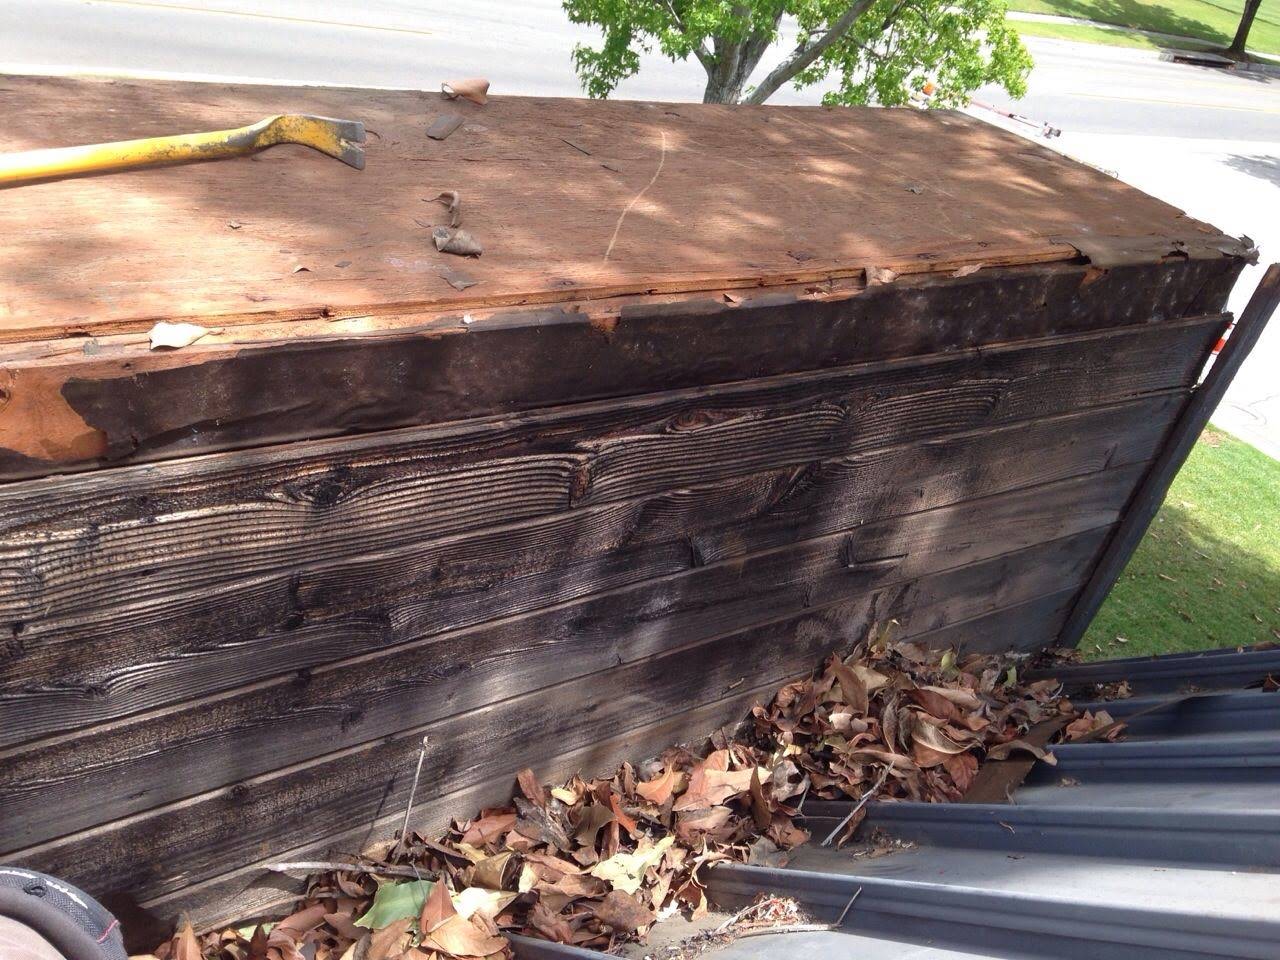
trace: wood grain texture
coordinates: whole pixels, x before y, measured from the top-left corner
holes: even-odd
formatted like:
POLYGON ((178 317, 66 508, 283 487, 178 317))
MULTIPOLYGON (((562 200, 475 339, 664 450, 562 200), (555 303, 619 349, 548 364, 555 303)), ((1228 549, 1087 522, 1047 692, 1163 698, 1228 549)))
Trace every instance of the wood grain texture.
MULTIPOLYGON (((746 382, 714 391, 653 398, 643 405, 644 419, 619 432, 615 416, 607 433, 582 430, 544 456, 486 462, 476 457, 452 470, 421 462, 431 446, 388 467, 382 452, 373 463, 324 465, 303 479, 297 467, 269 472, 252 503, 240 499, 157 516, 149 492, 136 491, 132 517, 107 523, 100 513, 76 526, 33 519, 22 485, 0 490, 8 517, 0 551, 15 586, 0 601, 0 621, 25 625, 38 618, 57 619, 133 601, 156 601, 172 590, 202 589, 233 571, 242 577, 299 563, 300 553, 312 562, 559 511, 894 444, 1142 396, 1190 384, 1223 324, 1219 318, 1204 318, 1156 329, 1127 330, 746 382)), ((221 473, 240 490, 254 490, 246 468, 221 473)), ((49 480, 29 488, 56 504, 58 483, 49 480)), ((131 474, 112 473, 88 484, 120 483, 131 474)), ((573 414, 561 410, 550 417, 563 425, 573 414)), ((142 471, 148 485, 163 472, 142 471)))
MULTIPOLYGON (((389 815, 403 803, 421 736, 430 735, 433 746, 422 774, 431 791, 423 799, 492 777, 494 771, 580 749, 624 727, 652 723, 720 698, 742 682, 784 677, 812 666, 827 652, 858 640, 874 621, 899 618, 907 631, 928 629, 1043 592, 1064 570, 1056 564, 1003 556, 987 563, 956 568, 891 589, 844 596, 797 611, 795 601, 779 618, 688 645, 673 623, 670 651, 530 691, 280 769, 10 855, 13 862, 55 872, 93 891, 128 888, 141 898, 159 895, 250 861, 263 843, 280 850, 389 815), (981 594, 1008 581, 996 599, 981 594), (148 860, 139 865, 137 851, 146 848, 148 860), (1012 583, 1015 569, 1023 571, 1023 581, 1012 583)), ((1045 560, 1058 550, 1080 577, 1105 529, 1077 542, 1035 548, 1045 560)), ((257 731, 269 747, 287 752, 305 724, 288 723, 288 711, 257 731)), ((217 752, 215 746, 205 762, 225 774, 241 764, 239 751, 217 752)), ((404 688, 380 709, 405 711, 415 699, 404 688)), ((532 659, 527 635, 512 665, 517 669, 532 659)), ((562 678, 567 660, 547 654, 562 678)), ((154 751, 163 741, 153 731, 144 735, 154 751)), ((326 706, 307 710, 315 727, 326 706)), ((620 619, 615 609, 604 623, 615 629, 620 619)), ((173 768, 154 757, 154 772, 173 768)), ((205 743, 217 745, 219 722, 205 743)), ((455 688, 466 668, 451 672, 455 688)), ((845 549, 837 546, 837 568, 845 549)))
MULTIPOLYGON (((183 576, 170 576, 168 592, 140 573, 120 583, 121 600, 113 605, 80 607, 73 616, 40 618, 23 624, 0 689, 0 744, 13 743, 359 654, 655 577, 904 514, 1147 460, 1183 401, 1177 392, 1114 407, 989 429, 706 483, 682 483, 674 490, 431 539, 426 511, 447 517, 451 500, 436 511, 426 498, 416 510, 418 542, 368 536, 356 525, 335 529, 330 546, 317 555, 304 532, 335 521, 323 510, 301 528, 282 570, 264 566, 254 578, 255 536, 225 540, 226 574, 205 577, 198 544, 188 543, 183 576)), ((137 494, 162 515, 125 517, 126 509, 141 509, 126 477, 112 485, 75 480, 76 493, 48 491, 14 505, 14 541, 31 543, 34 530, 49 531, 62 543, 85 542, 83 523, 115 516, 115 530, 153 531, 172 518, 184 530, 200 491, 251 508, 275 487, 249 470, 209 485, 189 477, 138 477, 137 494)), ((78 555, 78 575, 89 581, 113 564, 88 550, 78 555)), ((181 547, 185 534, 154 538, 157 564, 181 547)), ((279 476, 304 488, 314 482, 286 462, 279 476)))
POLYGON ((1031 653, 1053 644, 1070 609, 1072 602, 1078 591, 1076 587, 1059 585, 1052 593, 967 620, 958 621, 913 638, 918 642, 937 648, 950 647, 978 652, 1003 652, 1013 650, 1031 653))
POLYGON ((336 330, 249 348, 210 337, 183 351, 149 351, 145 339, 133 346, 92 341, 92 348, 14 358, 0 370, 0 478, 16 478, 113 464, 530 410, 541 407, 729 382, 1116 328, 1144 326, 1220 309, 1238 261, 1180 261, 1116 268, 1100 275, 1079 265, 1017 270, 955 280, 877 285, 856 295, 824 299, 769 294, 734 306, 722 301, 623 304, 615 313, 582 313, 556 309, 475 317, 469 325, 456 316, 441 329, 418 326, 377 336, 340 336, 336 330))
POLYGON ((977 616, 1051 584, 1081 581, 1092 565, 1105 528, 1119 514, 1114 503, 1129 477, 1119 472, 1096 482, 1036 490, 1037 499, 1074 514, 1065 530, 1084 533, 1036 546, 1063 528, 1034 509, 1028 496, 1008 495, 1022 508, 1017 519, 989 516, 981 532, 949 508, 920 518, 880 524, 749 557, 738 558, 534 614, 436 635, 431 640, 315 670, 305 679, 287 677, 207 700, 0 753, 0 810, 9 843, 22 846, 115 819, 345 746, 356 745, 460 712, 502 693, 503 698, 656 655, 795 612, 878 591, 866 600, 868 610, 888 609, 917 630, 932 628, 928 612, 940 619, 977 616), (1033 545, 996 563, 969 567, 940 584, 920 583, 923 576, 983 556, 982 550, 958 546, 983 532, 1004 550, 1033 545), (889 563, 860 560, 866 553, 891 556, 889 563), (188 772, 178 780, 167 775, 179 766, 188 772))
MULTIPOLYGON (((272 855, 141 903, 163 938, 182 914, 190 916, 198 929, 212 928, 249 917, 282 915, 302 891, 301 881, 265 869, 268 864, 288 860, 324 859, 357 853, 382 840, 392 839, 403 825, 403 809, 389 815, 348 828, 335 835, 308 837, 302 845, 272 855)), ((767 700, 787 677, 756 686, 741 685, 726 696, 655 723, 631 725, 612 732, 584 748, 562 752, 548 759, 530 752, 530 763, 542 782, 562 782, 578 771, 588 778, 612 774, 624 759, 633 763, 656 756, 671 745, 685 744, 702 749, 709 734, 723 728, 734 729, 747 717, 752 704, 767 700)), ((411 827, 425 835, 448 828, 456 810, 473 811, 509 803, 513 791, 514 765, 483 781, 435 798, 431 803, 415 804, 411 827)), ((512 744, 512 763, 524 762, 520 744, 512 744)))
POLYGON ((269 316, 284 318, 554 301, 608 294, 814 280, 870 264, 923 269, 962 262, 1030 262, 1076 256, 1061 237, 1220 237, 1217 231, 1099 172, 961 114, 936 111, 753 107, 494 97, 484 108, 454 100, 446 109, 466 116, 466 124, 443 143, 426 139, 425 128, 446 107, 438 93, 144 81, 9 77, 0 79, 0 94, 24 107, 5 128, 0 148, 8 151, 240 126, 289 109, 363 121, 372 132, 362 173, 305 148, 285 145, 243 160, 123 173, 7 189, 0 217, 0 329, 7 338, 146 329, 158 318, 194 317, 214 326, 269 316), (482 258, 464 261, 436 252, 429 237, 448 214, 430 199, 450 188, 463 193, 463 225, 485 245, 482 258), (465 273, 479 284, 458 292, 441 275, 442 267, 465 273), (623 218, 623 214, 661 164, 662 174, 623 218))

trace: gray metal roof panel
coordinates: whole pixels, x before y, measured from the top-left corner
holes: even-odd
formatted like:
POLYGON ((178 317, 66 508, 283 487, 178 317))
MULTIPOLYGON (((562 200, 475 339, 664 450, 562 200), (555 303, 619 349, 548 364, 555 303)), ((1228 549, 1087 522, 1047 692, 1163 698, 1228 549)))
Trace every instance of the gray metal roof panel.
MULTIPOLYGON (((715 960, 809 960, 815 956, 878 960, 1199 960, 1216 957, 1280 960, 1280 694, 1239 690, 1186 696, 1189 685, 1251 685, 1280 668, 1280 651, 1216 652, 1066 668, 1059 674, 1067 684, 1109 682, 1126 677, 1134 690, 1179 691, 1087 705, 1121 718, 1134 716, 1129 736, 1119 742, 1058 745, 1058 767, 1040 764, 1007 804, 873 802, 858 837, 910 841, 885 856, 867 856, 867 842, 857 851, 801 846, 784 869, 726 864, 707 872, 710 899, 723 909, 734 909, 765 893, 794 897, 821 922, 834 921, 857 895, 838 930, 752 936, 701 953, 715 960)), ((821 837, 849 811, 853 803, 812 801, 803 808, 810 828, 821 837)), ((592 954, 556 945, 519 941, 517 954, 525 960, 566 960, 592 954)))

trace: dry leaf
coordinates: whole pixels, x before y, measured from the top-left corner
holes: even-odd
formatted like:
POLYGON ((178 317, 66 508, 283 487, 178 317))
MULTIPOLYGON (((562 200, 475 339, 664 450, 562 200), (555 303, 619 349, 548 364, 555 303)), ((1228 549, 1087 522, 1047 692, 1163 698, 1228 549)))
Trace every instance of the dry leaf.
POLYGON ((749 790, 754 769, 733 771, 709 769, 704 765, 696 769, 691 776, 688 787, 672 807, 675 812, 714 806, 749 790))
POLYGON ((350 940, 360 940, 366 932, 363 928, 357 927, 354 923, 353 913, 349 910, 345 912, 326 913, 323 920, 334 930, 343 937, 350 940))
POLYGON ((667 766, 659 777, 637 784, 635 792, 645 799, 659 806, 665 804, 670 797, 677 781, 677 773, 674 767, 667 766))
POLYGON ((419 918, 419 931, 424 934, 429 933, 457 914, 445 882, 441 879, 436 882, 424 903, 419 918))
POLYGON ((1040 747, 1021 739, 1016 739, 990 747, 987 752, 987 758, 994 760, 1007 759, 1012 752, 1019 751, 1030 753, 1035 757, 1051 765, 1056 765, 1056 757, 1050 752, 1040 747))
POLYGON ((633 836, 637 836, 639 832, 636 821, 623 811, 616 794, 610 793, 609 800, 609 805, 617 822, 633 836))
POLYGON ((749 786, 750 806, 753 820, 758 830, 765 830, 770 824, 772 818, 768 801, 765 797, 759 774, 758 768, 753 767, 751 780, 749 786))
POLYGON ((432 236, 434 244, 439 251, 461 256, 469 256, 478 257, 484 252, 481 245, 467 230, 448 228, 441 226, 433 229, 432 236))
POLYGON ((530 768, 523 768, 517 775, 517 782, 525 798, 539 807, 545 808, 547 804, 547 795, 542 785, 530 768))
POLYGON ((423 946, 459 957, 484 957, 502 950, 507 946, 508 942, 504 937, 494 936, 481 929, 472 921, 455 914, 423 937, 423 946))
POLYGON ((614 815, 611 810, 598 803, 584 808, 575 827, 574 837, 581 843, 594 845, 600 829, 614 820, 614 815))
POLYGON ((567 849, 571 847, 571 843, 560 815, 564 808, 557 800, 543 808, 521 798, 513 798, 520 814, 514 828, 517 833, 532 840, 550 844, 558 849, 567 849))
POLYGON ((613 888, 629 893, 637 892, 646 869, 661 859, 662 855, 675 841, 675 837, 669 835, 651 846, 646 838, 641 838, 634 853, 618 853, 590 869, 590 874, 610 883, 613 888))
POLYGON ((203 955, 198 943, 190 920, 184 918, 180 929, 172 942, 172 960, 203 960, 203 955))
POLYGON ((385 960, 389 957, 398 955, 404 950, 402 940, 406 937, 413 924, 413 918, 402 918, 372 933, 363 960, 385 960))
POLYGON ((454 900, 454 906, 460 916, 470 919, 474 914, 490 918, 496 917, 516 899, 518 894, 514 892, 484 889, 479 887, 468 887, 460 892, 454 900))
POLYGON ((733 812, 726 806, 717 806, 678 815, 675 829, 677 837, 684 843, 696 843, 699 839, 699 835, 708 833, 718 830, 727 824, 733 812))
POLYGON ((573 930, 565 921, 561 919, 540 900, 530 909, 529 922, 536 931, 540 933, 546 938, 555 942, 568 944, 573 942, 573 930))
POLYGON ((552 797, 569 806, 576 804, 580 798, 576 791, 566 788, 559 787, 551 789, 550 793, 552 797))
POLYGON ((976 264, 968 264, 960 267, 952 273, 952 277, 957 278, 965 277, 977 272, 984 266, 981 262, 976 264))
POLYGON ((474 821, 463 835, 462 841, 469 844, 482 845, 497 839, 514 827, 517 817, 515 811, 503 811, 485 815, 474 821))
POLYGON ((446 99, 455 99, 459 97, 483 106, 487 101, 487 95, 490 85, 489 80, 482 78, 467 78, 462 80, 447 81, 442 84, 442 92, 446 99))
POLYGON ((478 886, 496 890, 505 889, 508 876, 514 864, 513 859, 515 855, 514 851, 507 850, 493 856, 484 858, 476 863, 472 875, 472 883, 478 886))
POLYGON ((630 934, 647 928, 656 920, 655 914, 631 895, 614 889, 601 902, 593 907, 593 911, 598 919, 618 933, 630 934))

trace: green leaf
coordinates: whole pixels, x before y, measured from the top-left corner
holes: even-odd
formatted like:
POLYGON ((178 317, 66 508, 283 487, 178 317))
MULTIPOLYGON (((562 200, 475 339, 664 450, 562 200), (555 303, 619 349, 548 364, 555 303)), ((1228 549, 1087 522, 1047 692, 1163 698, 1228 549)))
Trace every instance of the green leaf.
POLYGON ((403 883, 381 885, 376 891, 372 905, 368 912, 355 921, 356 925, 372 929, 380 929, 400 919, 409 918, 416 919, 420 914, 426 899, 433 887, 433 882, 425 880, 416 880, 403 883))
POLYGON ((1006 21, 1006 0, 711 0, 561 0, 570 22, 600 29, 600 45, 578 44, 572 58, 583 88, 592 97, 606 97, 641 68, 643 54, 657 51, 674 61, 697 59, 709 76, 704 98, 716 102, 736 102, 748 91, 743 85, 758 65, 763 70, 781 69, 780 80, 800 88, 821 84, 827 105, 881 104, 903 105, 930 86, 929 107, 963 106, 970 92, 985 84, 998 82, 1013 98, 1024 95, 1031 60, 1016 31, 1006 21), (801 51, 793 43, 781 44, 779 26, 786 17, 800 30, 801 51), (850 23, 843 19, 853 8, 861 11, 850 23))
POLYGON ((940 671, 947 676, 951 676, 957 672, 956 661, 956 657, 953 650, 947 650, 944 654, 940 663, 940 671))

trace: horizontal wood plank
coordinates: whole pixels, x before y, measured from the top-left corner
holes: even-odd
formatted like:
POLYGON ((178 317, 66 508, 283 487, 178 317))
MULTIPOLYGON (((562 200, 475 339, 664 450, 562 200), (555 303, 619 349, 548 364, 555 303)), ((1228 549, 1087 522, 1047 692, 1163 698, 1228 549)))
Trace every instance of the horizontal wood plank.
MULTIPOLYGON (((149 601, 174 591, 199 591, 232 574, 246 579, 258 573, 352 555, 585 506, 988 426, 1124 400, 1190 384, 1223 322, 1210 318, 1169 329, 1126 331, 1065 342, 1051 341, 965 355, 781 378, 703 397, 650 400, 647 420, 618 429, 616 423, 579 426, 566 436, 543 437, 537 448, 503 458, 492 457, 481 441, 500 427, 479 430, 469 443, 470 460, 446 454, 436 463, 430 441, 409 454, 321 460, 286 454, 257 476, 234 456, 184 469, 132 470, 92 479, 71 478, 0 489, 0 562, 11 569, 13 589, 0 598, 0 619, 27 624, 37 617, 57 619, 135 599, 143 581, 149 601)), ((561 426, 573 415, 549 414, 561 426)))
MULTIPOLYGON (((419 802, 491 778, 519 757, 539 756, 541 763, 610 738, 616 730, 658 722, 722 698, 746 677, 753 683, 784 678, 815 664, 825 653, 861 638, 872 622, 902 616, 907 636, 917 621, 934 629, 951 616, 967 617, 961 586, 984 574, 967 566, 918 581, 903 589, 859 595, 639 661, 522 694, 362 745, 351 747, 9 855, 13 862, 59 874, 93 891, 128 889, 141 898, 160 896, 255 860, 262 849, 285 849, 381 819, 402 808, 422 735, 432 738, 422 782, 431 785, 419 802), (137 852, 146 849, 148 860, 139 864, 137 852)), ((1014 571, 1004 557, 987 562, 1005 579, 1014 571)), ((1044 592, 1044 583, 1032 571, 1033 593, 1044 592)), ((269 726, 261 734, 272 744, 277 742, 269 726)))
POLYGON ((840 534, 757 555, 726 561, 534 614, 477 627, 314 671, 305 682, 291 676, 208 700, 0 753, 0 809, 8 843, 23 847, 348 746, 355 746, 464 711, 479 704, 596 673, 846 598, 862 596, 868 609, 909 621, 915 630, 984 614, 1011 601, 1085 578, 1109 524, 1117 514, 1116 489, 1127 495, 1128 476, 1118 472, 1093 486, 1107 488, 1110 499, 1078 485, 1009 496, 1021 506, 1017 516, 985 517, 982 531, 1004 551, 1036 544, 995 562, 965 566, 936 584, 928 576, 982 554, 958 544, 980 532, 951 509, 840 534), (1041 500, 1075 515, 1068 528, 1093 521, 1082 533, 1040 545, 1036 540, 1058 532, 1057 523, 1035 508, 1041 500), (892 563, 859 561, 863 552, 895 554, 892 563), (179 779, 168 774, 179 767, 187 772, 179 779))
POLYGON ((1014 650, 1031 653, 1052 645, 1079 590, 1078 586, 1058 584, 1054 592, 966 620, 954 622, 913 638, 918 642, 937 648, 954 648, 977 652, 1002 652, 1014 650))
POLYGON ((1080 265, 989 279, 976 276, 935 283, 877 285, 853 297, 825 300, 775 296, 733 307, 723 301, 640 306, 604 316, 552 310, 478 318, 439 330, 407 329, 379 337, 325 337, 260 346, 199 344, 175 354, 139 346, 48 358, 38 349, 28 362, 15 358, 0 375, 7 402, 0 412, 0 478, 13 478, 131 460, 146 460, 523 411, 554 405, 704 386, 942 352, 972 350, 1043 337, 1076 335, 1108 328, 1137 328, 1220 309, 1229 285, 1229 261, 1188 261, 1169 265, 1116 268, 1101 276, 1080 265))
MULTIPOLYGON (((412 828, 426 835, 448 829, 452 817, 511 802, 515 770, 531 766, 542 782, 563 782, 577 772, 588 778, 611 775, 622 761, 637 763, 657 756, 672 744, 701 748, 709 735, 720 729, 734 729, 747 719, 752 705, 768 701, 781 684, 808 671, 807 665, 791 677, 775 678, 757 686, 741 685, 720 699, 652 723, 631 726, 613 731, 585 748, 544 756, 541 744, 510 743, 511 754, 505 768, 493 777, 414 806, 412 828)), ((398 811, 330 837, 308 837, 304 844, 286 851, 274 849, 270 857, 138 904, 148 912, 164 937, 182 913, 191 917, 198 930, 265 914, 284 915, 302 890, 301 881, 264 869, 269 863, 335 857, 361 852, 379 841, 393 838, 403 825, 404 810, 398 811)), ((139 947, 150 949, 155 939, 139 947)))
MULTIPOLYGON (((38 620, 25 629, 0 687, 0 745, 26 741, 284 673, 299 671, 499 617, 510 616, 711 562, 970 499, 1149 460, 1183 398, 1177 393, 1093 411, 970 433, 718 482, 443 539, 245 580, 235 578, 159 602, 148 595, 77 618, 38 620)), ((96 484, 106 512, 131 502, 96 484)), ((93 507, 69 507, 68 527, 93 507)), ((30 509, 54 511, 52 499, 43 499, 30 509)), ((261 496, 247 480, 248 498, 261 496)), ((5 516, 20 517, 21 503, 5 516)))
POLYGON ((0 553, 13 588, 0 598, 0 618, 24 630, 36 617, 53 619, 146 596, 152 602, 169 590, 199 590, 231 571, 246 579, 255 572, 348 556, 484 526, 783 466, 1148 395, 1192 382, 1223 321, 1210 317, 1158 329, 1132 330, 740 384, 704 394, 659 399, 643 407, 648 418, 620 433, 582 431, 553 441, 557 448, 486 462, 473 438, 466 466, 431 464, 431 447, 387 464, 385 452, 370 462, 303 463, 288 455, 258 483, 235 455, 215 462, 210 480, 223 488, 206 499, 200 480, 190 483, 176 502, 165 504, 163 468, 143 468, 78 482, 80 477, 18 485, 0 490, 0 553), (55 518, 60 505, 73 498, 90 506, 78 515, 55 518), (114 501, 115 510, 96 511, 96 499, 114 501), (421 525, 403 523, 408 512, 422 516, 421 525), (90 495, 105 485, 114 488, 104 499, 90 495))

